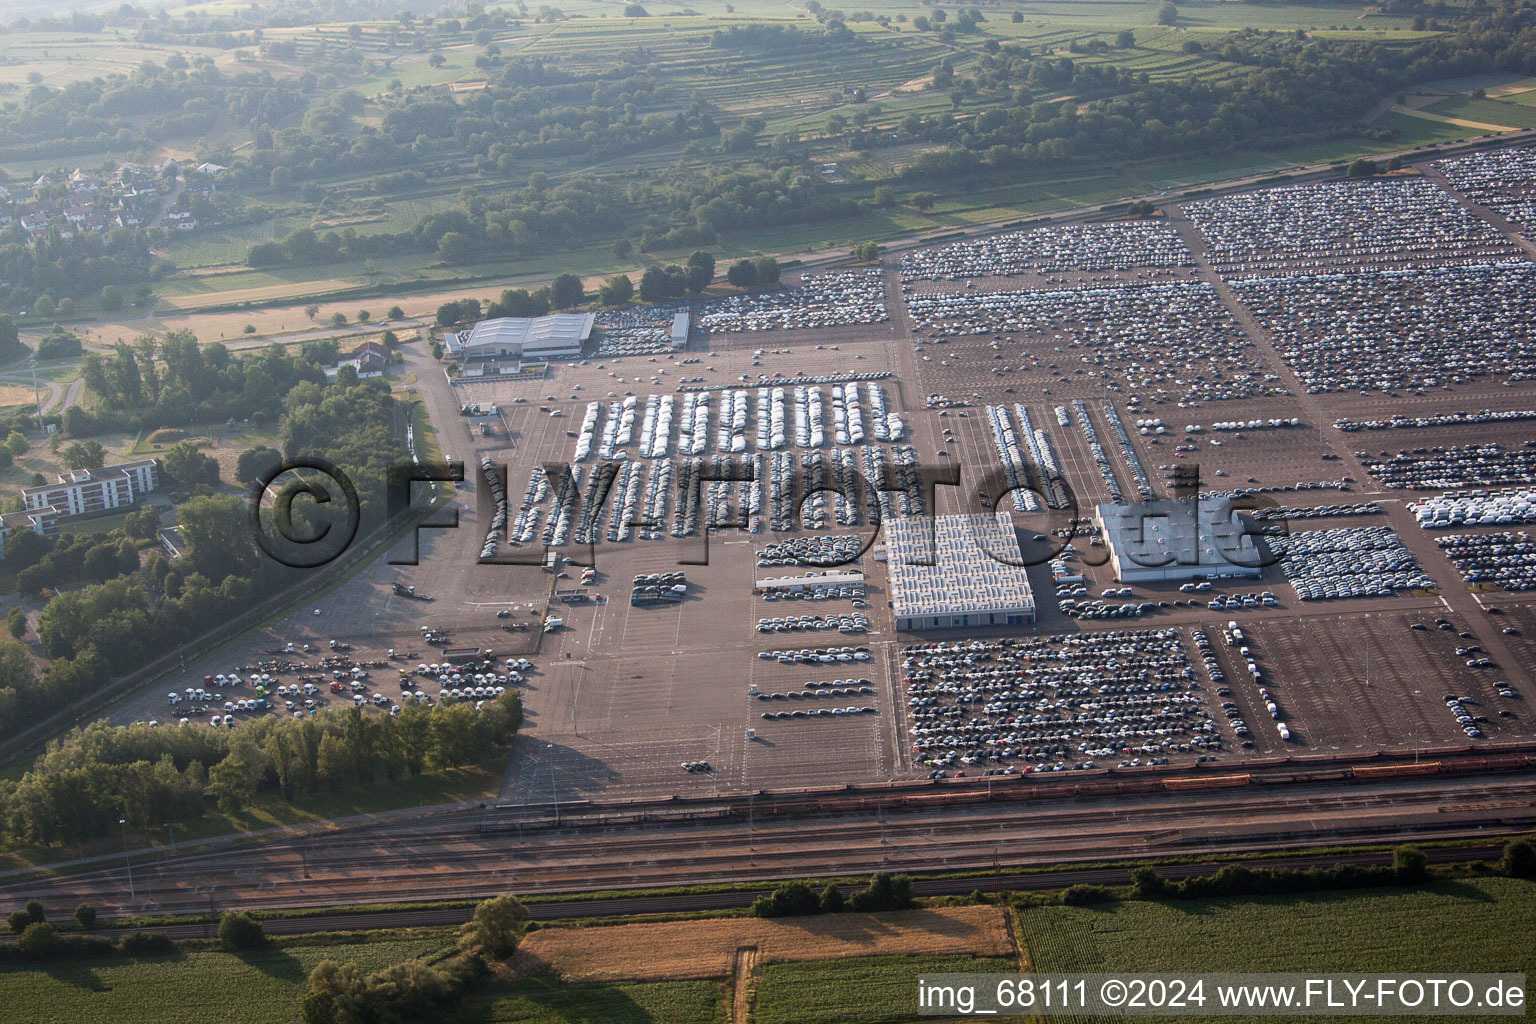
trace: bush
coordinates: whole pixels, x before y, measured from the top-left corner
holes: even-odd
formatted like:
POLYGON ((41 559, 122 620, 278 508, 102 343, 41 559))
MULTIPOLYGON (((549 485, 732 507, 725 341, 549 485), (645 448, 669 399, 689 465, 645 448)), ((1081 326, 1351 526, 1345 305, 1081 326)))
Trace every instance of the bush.
POLYGON ((7 921, 10 932, 15 935, 19 935, 33 922, 30 916, 23 910, 17 910, 8 915, 7 921))
POLYGON ((1503 855, 1498 865, 1501 872, 1510 877, 1536 879, 1536 847, 1530 839, 1521 837, 1512 840, 1505 845, 1503 855))
POLYGON ((1428 858, 1422 849, 1413 845, 1401 845, 1394 850, 1393 865, 1399 879, 1404 882, 1421 881, 1429 877, 1428 858))
POLYGON ((1132 873, 1132 884, 1136 897, 1143 899, 1153 899, 1166 895, 1170 884, 1153 868, 1144 866, 1135 869, 1132 873))
POLYGON ((76 909, 74 913, 74 917, 80 925, 82 929, 89 929, 93 927, 96 921, 97 915, 95 909, 88 904, 81 903, 76 909))
POLYGON ((752 912, 754 916, 765 918, 814 915, 820 911, 820 903, 814 890, 806 883, 797 881, 784 884, 753 903, 752 912))
POLYGON ((912 879, 904 875, 893 876, 884 872, 874 875, 868 887, 855 893, 848 901, 849 909, 860 912, 875 912, 908 909, 915 905, 912 893, 912 879))
POLYGON ((133 931, 122 938, 118 944, 118 950, 124 955, 145 955, 175 953, 179 951, 179 946, 167 933, 159 932, 133 931))
POLYGON ((1076 884, 1067 888, 1062 894, 1061 901, 1064 905, 1077 906, 1082 906, 1113 901, 1116 897, 1112 890, 1104 886, 1088 884, 1076 884))
POLYGON ((17 946, 21 953, 32 958, 43 958, 53 952, 57 933, 52 925, 42 921, 35 921, 27 926, 18 940, 17 946))
POLYGON ((226 912, 221 919, 218 933, 220 942, 227 950, 257 949, 265 943, 265 937, 261 924, 246 912, 226 912))

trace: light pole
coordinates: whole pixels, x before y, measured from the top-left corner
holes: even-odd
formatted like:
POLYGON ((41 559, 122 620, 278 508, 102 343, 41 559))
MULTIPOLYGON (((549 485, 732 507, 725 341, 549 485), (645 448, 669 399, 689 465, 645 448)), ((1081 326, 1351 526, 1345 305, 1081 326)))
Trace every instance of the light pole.
POLYGON ((122 829, 125 865, 130 893, 130 903, 136 902, 131 867, 131 862, 129 857, 126 830, 126 815, 118 821, 122 829))

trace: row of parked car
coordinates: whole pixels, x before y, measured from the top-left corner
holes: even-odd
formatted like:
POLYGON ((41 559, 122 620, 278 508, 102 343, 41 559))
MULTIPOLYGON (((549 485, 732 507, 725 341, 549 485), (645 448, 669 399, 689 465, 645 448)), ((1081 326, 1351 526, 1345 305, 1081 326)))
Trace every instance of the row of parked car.
POLYGON ((841 633, 849 634, 868 632, 869 620, 864 614, 858 612, 849 614, 837 614, 825 616, 795 616, 764 618, 758 620, 755 628, 759 633, 789 632, 803 630, 817 631, 835 629, 841 633))
POLYGON ((868 662, 872 660, 872 655, 868 647, 849 647, 807 648, 796 650, 776 650, 759 652, 758 657, 763 660, 773 660, 783 664, 823 664, 861 662, 868 662))

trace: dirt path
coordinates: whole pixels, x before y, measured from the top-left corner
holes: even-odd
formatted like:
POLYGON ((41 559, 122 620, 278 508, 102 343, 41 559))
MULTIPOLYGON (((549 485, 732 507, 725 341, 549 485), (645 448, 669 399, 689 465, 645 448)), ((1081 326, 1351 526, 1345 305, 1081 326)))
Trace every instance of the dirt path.
POLYGON ((746 1024, 750 1019, 753 997, 755 993, 755 981, 759 958, 759 952, 757 946, 746 946, 737 948, 733 966, 733 975, 732 1024, 746 1024))

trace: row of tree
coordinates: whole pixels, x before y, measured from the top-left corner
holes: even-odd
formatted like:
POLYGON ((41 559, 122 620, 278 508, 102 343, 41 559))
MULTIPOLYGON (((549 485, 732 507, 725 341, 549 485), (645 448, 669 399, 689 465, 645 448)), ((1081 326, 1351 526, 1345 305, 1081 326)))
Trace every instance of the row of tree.
POLYGON ((766 918, 834 913, 846 910, 856 912, 878 912, 909 909, 915 906, 912 878, 905 875, 893 875, 882 872, 873 876, 867 886, 845 898, 836 881, 826 884, 818 896, 813 883, 794 881, 778 886, 769 894, 754 901, 750 910, 754 916, 766 918))
POLYGON ((520 696, 509 692, 476 708, 470 704, 404 705, 397 716, 351 707, 303 719, 269 714, 228 729, 112 726, 100 720, 56 740, 20 779, 0 785, 0 824, 13 840, 30 844, 73 843, 112 834, 121 818, 136 830, 194 821, 215 803, 228 813, 243 810, 263 792, 277 792, 290 801, 324 791, 391 786, 426 772, 477 765, 509 744, 523 721, 520 696))

